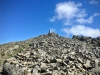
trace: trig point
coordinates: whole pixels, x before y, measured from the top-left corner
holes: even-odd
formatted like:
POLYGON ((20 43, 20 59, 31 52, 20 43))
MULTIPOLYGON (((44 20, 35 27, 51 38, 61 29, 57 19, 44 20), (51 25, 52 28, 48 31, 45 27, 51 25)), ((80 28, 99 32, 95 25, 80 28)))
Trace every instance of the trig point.
POLYGON ((49 30, 49 34, 53 33, 52 32, 52 30, 49 30))

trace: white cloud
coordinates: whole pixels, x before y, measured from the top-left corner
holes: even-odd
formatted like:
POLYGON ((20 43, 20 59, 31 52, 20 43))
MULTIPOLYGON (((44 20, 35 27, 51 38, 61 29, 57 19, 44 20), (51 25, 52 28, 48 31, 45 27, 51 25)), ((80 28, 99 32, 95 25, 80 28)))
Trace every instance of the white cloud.
POLYGON ((93 21, 93 17, 92 16, 87 19, 82 18, 78 19, 76 19, 76 23, 77 22, 81 24, 88 23, 92 23, 93 21))
POLYGON ((99 16, 100 14, 100 13, 96 13, 92 16, 99 16))
POLYGON ((77 14, 79 10, 78 7, 82 6, 81 5, 81 3, 77 4, 76 4, 73 2, 69 1, 69 2, 60 3, 56 5, 56 9, 55 10, 58 16, 58 19, 62 19, 65 18, 70 19, 77 16, 78 17, 84 16, 80 14, 82 16, 78 16, 75 14, 77 14))
POLYGON ((65 25, 74 25, 76 22, 80 24, 91 23, 93 22, 93 19, 95 15, 99 15, 98 14, 97 12, 96 14, 89 17, 90 18, 85 18, 88 14, 84 11, 86 10, 81 8, 82 4, 80 3, 76 3, 72 1, 67 1, 69 2, 64 2, 56 4, 55 12, 55 16, 54 16, 49 20, 52 22, 54 22, 56 20, 61 20, 64 24, 65 25))
POLYGON ((90 0, 89 3, 92 4, 98 4, 100 2, 96 0, 90 0))
POLYGON ((77 35, 81 35, 91 37, 96 37, 100 36, 100 30, 99 29, 95 29, 88 27, 87 27, 83 25, 75 25, 77 26, 72 26, 72 27, 68 29, 69 28, 64 28, 61 30, 67 34, 77 35))
POLYGON ((55 15, 49 20, 52 22, 53 22, 57 20, 61 21, 61 23, 62 21, 64 25, 70 25, 67 27, 62 29, 62 31, 66 33, 68 35, 72 34, 73 35, 81 35, 85 36, 96 37, 100 36, 100 30, 99 29, 95 29, 84 25, 84 24, 88 24, 86 25, 93 23, 94 19, 94 17, 99 16, 100 14, 100 13, 94 13, 93 15, 89 16, 88 15, 85 10, 86 9, 81 8, 82 6, 82 4, 80 3, 76 3, 73 1, 69 1, 67 2, 63 2, 56 4, 55 13, 55 15), (69 27, 71 28, 68 28, 69 27))
POLYGON ((50 21, 50 22, 54 22, 56 18, 56 16, 55 16, 51 18, 50 21))
POLYGON ((78 8, 82 6, 82 4, 80 3, 75 4, 73 1, 67 1, 69 2, 64 2, 56 4, 55 14, 56 15, 49 20, 52 22, 56 20, 56 19, 61 20, 65 21, 64 22, 64 24, 67 24, 65 25, 70 24, 71 24, 71 20, 75 18, 82 18, 86 16, 88 14, 85 13, 85 9, 80 9, 78 8))
POLYGON ((99 16, 100 14, 99 13, 95 13, 95 14, 91 16, 87 19, 82 18, 78 19, 76 19, 76 22, 81 23, 79 24, 91 23, 93 22, 93 18, 96 16, 99 16))

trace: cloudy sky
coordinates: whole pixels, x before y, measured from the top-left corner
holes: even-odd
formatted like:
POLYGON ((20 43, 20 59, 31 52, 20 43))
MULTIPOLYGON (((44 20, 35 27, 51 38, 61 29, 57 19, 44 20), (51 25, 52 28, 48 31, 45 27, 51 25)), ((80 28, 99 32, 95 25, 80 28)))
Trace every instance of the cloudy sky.
POLYGON ((25 40, 33 37, 38 36, 42 34, 47 34, 49 30, 50 29, 55 32, 62 36, 68 37, 70 38, 74 35, 79 35, 84 36, 91 37, 95 38, 100 36, 100 0, 0 0, 0 44, 16 41, 25 40))

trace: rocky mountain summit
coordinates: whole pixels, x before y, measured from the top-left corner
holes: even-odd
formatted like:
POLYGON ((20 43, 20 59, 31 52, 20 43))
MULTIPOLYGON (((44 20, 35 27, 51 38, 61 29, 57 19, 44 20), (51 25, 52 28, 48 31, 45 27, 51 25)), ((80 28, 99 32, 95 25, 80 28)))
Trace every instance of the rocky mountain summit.
POLYGON ((50 32, 47 34, 41 35, 37 37, 29 39, 24 41, 12 43, 6 44, 0 46, 0 58, 1 65, 3 69, 2 70, 2 74, 5 75, 100 75, 100 37, 96 38, 86 37, 80 36, 76 36, 74 35, 72 39, 64 37, 52 32, 50 32))

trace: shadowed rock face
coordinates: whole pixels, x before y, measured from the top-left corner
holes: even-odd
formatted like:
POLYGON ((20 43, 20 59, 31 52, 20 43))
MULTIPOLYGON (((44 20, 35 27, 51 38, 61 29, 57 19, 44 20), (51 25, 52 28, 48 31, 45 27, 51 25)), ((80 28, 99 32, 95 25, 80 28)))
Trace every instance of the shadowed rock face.
MULTIPOLYGON (((93 75, 100 74, 100 46, 97 44, 90 42, 88 42, 88 40, 93 41, 94 38, 88 37, 73 36, 73 39, 71 39, 64 37, 57 35, 59 34, 53 33, 48 33, 48 34, 37 36, 39 37, 32 38, 28 40, 20 42, 20 45, 24 47, 21 47, 22 51, 16 54, 8 59, 5 60, 3 64, 3 75, 93 75)), ((100 41, 100 38, 95 38, 97 42, 100 41)), ((17 44, 19 44, 18 42, 17 44)), ((13 52, 13 49, 12 50, 13 52)))
POLYGON ((94 38, 89 37, 79 36, 74 35, 73 38, 73 39, 77 39, 81 41, 84 41, 90 44, 92 44, 96 46, 100 46, 100 37, 94 38))

